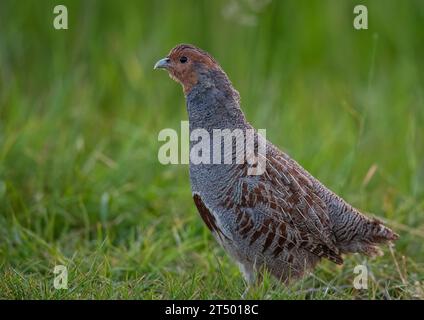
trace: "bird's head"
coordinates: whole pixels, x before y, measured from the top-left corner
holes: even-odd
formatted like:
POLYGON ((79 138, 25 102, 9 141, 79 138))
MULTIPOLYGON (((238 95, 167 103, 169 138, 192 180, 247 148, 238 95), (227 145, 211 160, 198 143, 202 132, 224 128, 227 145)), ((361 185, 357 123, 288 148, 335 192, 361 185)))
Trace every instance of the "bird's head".
POLYGON ((191 90, 198 82, 202 74, 206 74, 208 70, 221 70, 215 59, 206 52, 190 44, 180 44, 173 48, 167 56, 156 63, 153 69, 166 69, 172 79, 182 84, 185 95, 188 94, 191 90))

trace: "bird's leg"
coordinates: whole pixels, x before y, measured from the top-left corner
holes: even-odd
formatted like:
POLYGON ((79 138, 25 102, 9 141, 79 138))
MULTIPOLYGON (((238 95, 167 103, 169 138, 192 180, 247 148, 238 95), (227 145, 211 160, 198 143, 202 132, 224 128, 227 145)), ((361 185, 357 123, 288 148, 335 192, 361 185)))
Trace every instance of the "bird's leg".
POLYGON ((241 263, 238 263, 240 270, 242 273, 246 283, 246 288, 243 293, 241 297, 243 299, 245 299, 248 293, 252 287, 253 286, 258 282, 257 279, 254 268, 241 263))
POLYGON ((247 296, 248 292, 249 292, 251 287, 248 285, 247 285, 242 295, 241 294, 241 299, 245 300, 247 296))

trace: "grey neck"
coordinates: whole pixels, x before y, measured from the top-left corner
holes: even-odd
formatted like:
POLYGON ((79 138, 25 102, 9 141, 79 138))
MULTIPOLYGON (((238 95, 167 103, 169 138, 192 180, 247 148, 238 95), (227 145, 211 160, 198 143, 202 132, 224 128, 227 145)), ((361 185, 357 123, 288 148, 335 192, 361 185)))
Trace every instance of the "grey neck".
POLYGON ((246 124, 246 120, 244 115, 239 106, 239 94, 232 86, 225 73, 221 70, 209 70, 198 73, 198 82, 191 90, 186 97, 187 109, 190 125, 190 130, 197 128, 203 128, 210 132, 214 129, 226 129, 245 128, 246 124))

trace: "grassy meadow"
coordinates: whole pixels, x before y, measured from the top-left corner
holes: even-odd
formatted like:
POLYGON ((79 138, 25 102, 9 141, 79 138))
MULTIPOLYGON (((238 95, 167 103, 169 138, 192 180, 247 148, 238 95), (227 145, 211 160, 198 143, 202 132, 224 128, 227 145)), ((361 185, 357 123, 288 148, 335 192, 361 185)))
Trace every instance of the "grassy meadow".
POLYGON ((158 132, 166 127, 180 131, 180 122, 187 119, 184 97, 180 86, 169 79, 165 72, 153 71, 153 64, 179 42, 192 43, 210 52, 220 63, 241 95, 243 108, 250 122, 257 128, 265 128, 269 140, 287 152, 316 177, 355 206, 382 219, 402 237, 393 248, 384 248, 385 256, 372 259, 357 255, 347 257, 342 268, 324 260, 313 274, 289 287, 277 285, 267 276, 263 286, 251 291, 248 297, 254 299, 424 299, 424 2, 420 0, 324 0, 286 0, 97 1, 1 0, 0 10, 0 299, 238 299, 246 287, 237 267, 217 244, 201 220, 191 198, 187 165, 161 165, 156 157, 159 149, 158 132), (353 25, 353 6, 364 3, 368 8, 369 30, 354 30, 353 25), (353 289, 354 266, 365 263, 369 269, 368 290, 353 289), (66 4, 69 17, 69 30, 55 30, 53 9, 56 4, 66 4), (53 288, 54 265, 66 265, 69 277, 67 291, 53 288))

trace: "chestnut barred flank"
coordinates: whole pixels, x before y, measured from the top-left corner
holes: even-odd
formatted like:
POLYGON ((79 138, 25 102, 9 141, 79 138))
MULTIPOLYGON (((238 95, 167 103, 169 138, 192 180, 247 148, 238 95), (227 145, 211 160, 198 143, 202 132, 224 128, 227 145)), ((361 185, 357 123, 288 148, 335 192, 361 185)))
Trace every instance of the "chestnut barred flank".
MULTIPOLYGON (((190 179, 194 201, 202 219, 218 241, 240 266, 248 283, 252 283, 257 273, 265 269, 284 283, 299 278, 314 268, 321 259, 327 259, 337 264, 343 264, 342 254, 359 253, 372 256, 380 253, 379 245, 398 239, 398 235, 384 225, 379 220, 368 218, 341 198, 328 189, 297 163, 267 140, 266 151, 266 168, 262 175, 248 175, 248 163, 238 164, 190 164, 190 179)), ((191 45, 180 45, 170 51, 167 57, 158 62, 158 67, 167 69, 172 78, 182 84, 186 98, 191 131, 197 128, 204 128, 212 137, 214 129, 229 130, 241 129, 245 131, 254 129, 247 121, 240 107, 240 98, 227 76, 214 58, 204 51, 191 45)), ((255 130, 255 141, 259 135, 255 130)))
POLYGON ((196 206, 205 224, 206 224, 210 231, 215 233, 220 237, 225 237, 225 236, 220 229, 216 224, 216 220, 209 210, 205 205, 202 200, 198 194, 194 194, 193 197, 196 206))

